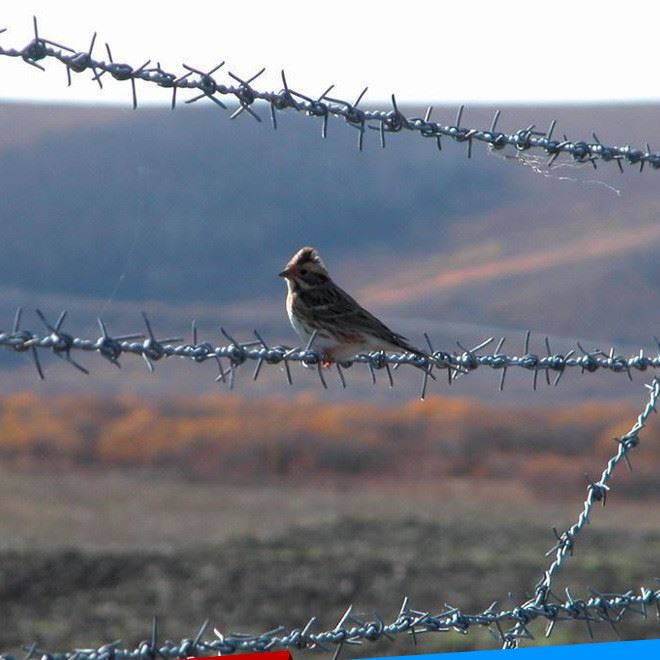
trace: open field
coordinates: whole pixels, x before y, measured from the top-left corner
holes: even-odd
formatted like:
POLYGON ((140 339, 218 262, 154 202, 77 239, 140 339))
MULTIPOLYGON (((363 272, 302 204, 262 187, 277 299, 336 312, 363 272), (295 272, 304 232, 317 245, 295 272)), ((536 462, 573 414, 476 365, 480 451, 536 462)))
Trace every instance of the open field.
MULTIPOLYGON (((505 608, 528 593, 548 561, 542 555, 553 544, 552 526, 563 529, 578 515, 579 501, 550 501, 519 485, 471 480, 380 483, 376 481, 340 479, 243 486, 184 480, 156 471, 87 471, 51 475, 41 472, 2 472, 0 480, 0 598, 3 608, 0 649, 18 651, 18 644, 36 640, 52 651, 99 644, 121 637, 129 647, 147 636, 152 614, 160 614, 164 636, 171 638, 191 636, 206 617, 220 629, 258 632, 280 625, 301 626, 314 614, 324 626, 331 626, 350 602, 359 610, 393 616, 405 594, 417 608, 439 611, 446 602, 469 611, 482 610, 497 598, 505 608)), ((654 585, 660 553, 660 512, 654 502, 623 502, 613 491, 605 509, 598 508, 556 584, 558 594, 569 584, 573 595, 584 596, 589 585, 606 592, 654 585)), ((492 647, 486 632, 462 635, 427 636, 416 649, 492 647)), ((658 637, 658 620, 633 615, 619 630, 623 638, 658 637)), ((583 623, 557 625, 553 643, 589 640, 583 623)), ((408 639, 395 644, 351 650, 351 655, 415 652, 408 639)), ((614 639, 614 633, 605 625, 596 625, 596 640, 614 639)))

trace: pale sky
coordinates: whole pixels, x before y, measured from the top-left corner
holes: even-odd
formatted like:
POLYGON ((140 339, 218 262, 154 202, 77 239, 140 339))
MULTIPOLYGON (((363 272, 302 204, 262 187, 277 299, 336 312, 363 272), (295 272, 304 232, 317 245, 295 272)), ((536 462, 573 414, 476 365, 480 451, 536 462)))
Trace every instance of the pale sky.
MULTIPOLYGON (((86 51, 93 31, 99 32, 94 56, 106 59, 104 43, 109 41, 115 59, 137 67, 149 58, 178 74, 183 62, 205 70, 226 59, 225 68, 247 78, 265 65, 267 71, 258 82, 259 89, 281 89, 279 72, 284 67, 292 87, 311 95, 320 95, 330 83, 336 83, 335 95, 352 99, 368 84, 368 101, 383 101, 394 91, 399 100, 435 103, 516 102, 560 102, 660 100, 660 84, 657 77, 657 30, 659 10, 654 2, 634 0, 616 3, 573 0, 532 1, 443 1, 322 3, 296 0, 227 2, 190 0, 184 2, 108 0, 94 3, 87 0, 1 0, 0 26, 8 29, 0 38, 2 47, 23 47, 32 37, 32 14, 38 15, 41 36, 86 51)), ((73 87, 67 88, 64 67, 52 61, 45 74, 18 60, 0 57, 0 100, 31 100, 64 102, 127 103, 130 99, 130 85, 104 77, 105 87, 101 92, 88 73, 74 75, 73 87)), ((169 103, 169 92, 153 85, 139 84, 138 97, 141 103, 169 103)))

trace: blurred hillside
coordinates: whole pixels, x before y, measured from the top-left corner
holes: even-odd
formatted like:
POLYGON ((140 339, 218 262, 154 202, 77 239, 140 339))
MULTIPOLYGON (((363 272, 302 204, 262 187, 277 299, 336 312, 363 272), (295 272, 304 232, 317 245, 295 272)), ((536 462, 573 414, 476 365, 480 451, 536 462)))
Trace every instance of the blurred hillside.
MULTIPOLYGON (((344 393, 332 372, 329 391, 321 391, 314 370, 294 369, 295 387, 284 391, 282 370, 267 367, 257 384, 240 371, 235 393, 215 393, 215 367, 170 360, 149 377, 141 360, 126 360, 121 371, 88 355, 80 358, 94 374, 88 378, 56 359, 44 359, 48 380, 39 383, 26 356, 0 351, 0 598, 7 623, 0 632, 0 646, 18 654, 27 640, 62 649, 143 637, 152 614, 166 615, 167 637, 190 636, 207 616, 220 628, 260 631, 281 624, 303 626, 313 613, 332 626, 350 601, 370 610, 397 607, 404 593, 419 607, 435 610, 445 601, 475 612, 497 599, 523 600, 547 564, 543 554, 554 542, 551 528, 566 529, 575 519, 590 478, 595 479, 643 404, 645 372, 629 385, 626 374, 567 374, 559 387, 531 393, 531 374, 509 371, 505 393, 497 393, 497 375, 481 370, 452 384, 433 383, 434 396, 417 403, 419 373, 401 368, 390 391, 383 373, 373 389, 364 370, 346 372, 350 386, 344 393)), ((71 332, 94 336, 99 313, 115 334, 141 329, 139 310, 147 310, 160 336, 188 333, 191 318, 198 318, 202 340, 220 341, 220 324, 242 338, 257 326, 271 342, 295 343, 284 313, 284 290, 275 273, 303 242, 318 246, 339 282, 417 344, 428 330, 439 348, 453 351, 457 337, 467 344, 494 333, 509 335, 505 350, 520 352, 524 329, 534 330, 532 350, 542 351, 546 332, 555 350, 569 350, 579 338, 591 347, 658 350, 651 338, 659 333, 660 172, 569 166, 546 171, 536 158, 508 159, 475 145, 471 161, 462 146, 397 135, 382 152, 370 131, 364 153, 355 152, 355 131, 332 120, 326 142, 315 120, 282 114, 277 133, 243 116, 233 122, 213 108, 181 107, 175 111, 0 105, 0 319, 6 329, 18 304, 28 309, 24 323, 40 328, 29 308, 40 307, 51 317, 67 307, 71 332)), ((659 431, 653 422, 633 455, 634 474, 619 466, 605 511, 598 507, 555 586, 583 598, 590 587, 623 592, 657 576, 659 431)), ((558 131, 586 140, 594 129, 605 142, 657 145, 658 107, 506 108, 500 126, 507 131, 559 119, 558 131)), ((426 638, 417 650, 482 647, 489 643, 477 636, 426 638)), ((658 634, 653 617, 620 626, 624 639, 658 634)), ((586 641, 585 626, 559 625, 552 642, 586 641)), ((488 126, 492 112, 481 107, 465 113, 464 123, 488 126)), ((436 116, 451 121, 456 109, 436 108, 436 116)), ((392 648, 366 646, 361 653, 392 653, 392 648)), ((596 639, 615 637, 598 625, 596 639)))
MULTIPOLYGON (((168 111, 5 105, 0 108, 0 219, 4 235, 0 251, 0 314, 6 328, 16 305, 39 306, 55 315, 63 306, 71 310, 75 331, 94 332, 94 317, 102 311, 116 333, 138 328, 140 308, 149 310, 166 334, 185 332, 194 316, 207 334, 224 324, 237 333, 263 330, 272 341, 296 342, 284 315, 282 282, 274 275, 297 247, 308 243, 318 246, 337 280, 392 325, 420 343, 425 329, 442 348, 493 333, 520 336, 527 327, 556 341, 580 339, 603 348, 614 342, 621 351, 653 346, 652 336, 659 333, 660 269, 657 252, 660 241, 658 172, 628 169, 622 176, 615 165, 558 167, 547 173, 535 159, 507 160, 475 144, 472 160, 465 158, 465 146, 446 143, 439 154, 434 143, 408 135, 392 135, 384 152, 370 131, 363 154, 356 151, 354 130, 331 120, 328 140, 322 141, 316 121, 283 113, 278 132, 244 117, 232 122, 215 109, 197 106, 168 111)), ((594 128, 605 142, 641 145, 653 138, 660 112, 655 106, 582 108, 505 108, 500 128, 510 130, 559 118, 558 132, 586 140, 594 128)), ((12 368, 12 383, 25 386, 24 363, 2 352, 0 365, 12 368)), ((487 126, 490 109, 467 109, 464 123, 487 126)), ((435 115, 450 122, 454 110, 438 108, 435 115)), ((121 388, 117 374, 113 385, 95 378, 95 386, 121 388)), ((607 383, 601 395, 612 395, 616 388, 607 383)))

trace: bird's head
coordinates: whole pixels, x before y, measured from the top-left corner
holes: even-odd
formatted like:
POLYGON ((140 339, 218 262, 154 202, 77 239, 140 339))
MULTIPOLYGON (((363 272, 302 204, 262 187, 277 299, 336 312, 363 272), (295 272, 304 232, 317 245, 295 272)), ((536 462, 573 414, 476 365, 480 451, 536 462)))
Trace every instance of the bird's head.
POLYGON ((304 289, 307 289, 322 285, 329 281, 329 276, 324 264, 317 252, 313 247, 303 247, 294 254, 287 264, 283 271, 279 272, 279 276, 285 278, 290 283, 304 289))

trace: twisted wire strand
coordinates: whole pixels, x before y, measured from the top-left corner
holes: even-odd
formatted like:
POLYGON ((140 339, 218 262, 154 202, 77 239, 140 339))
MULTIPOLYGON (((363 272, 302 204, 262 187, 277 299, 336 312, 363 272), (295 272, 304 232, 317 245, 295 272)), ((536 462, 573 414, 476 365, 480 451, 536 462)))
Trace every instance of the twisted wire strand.
MULTIPOLYGON (((620 438, 614 438, 617 442, 617 450, 608 461, 597 482, 588 481, 587 496, 576 522, 567 530, 559 534, 556 529, 553 529, 557 542, 545 555, 549 557, 554 551, 555 557, 541 579, 537 584, 534 597, 525 604, 543 608, 550 596, 553 579, 562 567, 568 556, 573 555, 575 539, 589 521, 594 504, 599 501, 604 507, 610 487, 609 483, 618 465, 624 460, 631 471, 633 468, 628 454, 640 443, 639 434, 644 429, 651 414, 657 412, 657 404, 660 397, 660 381, 656 376, 650 385, 646 385, 650 393, 648 401, 630 430, 620 438)), ((520 638, 528 635, 523 622, 518 622, 511 631, 502 636, 503 648, 515 648, 520 638)), ((578 607, 582 607, 583 601, 576 601, 578 607)), ((567 597, 572 599, 568 590, 567 597)))
MULTIPOLYGON (((195 636, 177 641, 158 641, 158 619, 154 618, 150 639, 141 642, 133 648, 121 648, 121 640, 95 648, 81 648, 65 652, 48 652, 34 644, 24 647, 27 652, 23 660, 39 657, 43 660, 153 660, 158 657, 171 659, 241 652, 259 652, 286 649, 310 649, 330 652, 336 660, 344 645, 354 645, 386 639, 392 641, 398 635, 409 635, 414 642, 419 635, 431 633, 454 632, 466 634, 472 626, 487 627, 497 639, 503 637, 502 625, 516 622, 525 627, 536 619, 547 619, 553 627, 557 621, 584 621, 590 630, 593 623, 607 623, 614 628, 631 612, 647 618, 649 607, 654 605, 660 614, 660 589, 642 587, 638 592, 630 591, 622 594, 602 593, 592 590, 592 595, 587 600, 577 600, 571 597, 541 606, 526 605, 498 611, 496 602, 478 614, 465 613, 447 604, 438 614, 412 609, 406 597, 396 618, 388 624, 377 613, 367 617, 356 615, 350 606, 333 628, 316 632, 312 631, 318 625, 316 617, 312 617, 303 628, 288 629, 281 627, 259 634, 230 633, 224 634, 215 628, 213 638, 204 638, 209 626, 209 620, 204 622, 195 636)), ((3 654, 1 660, 16 660, 13 655, 3 654)))
MULTIPOLYGON (((250 363, 256 364, 251 378, 257 381, 264 365, 283 365, 288 384, 294 383, 289 363, 298 363, 315 369, 322 387, 328 387, 322 366, 324 355, 314 350, 315 333, 305 347, 270 346, 255 329, 254 339, 239 342, 222 327, 220 332, 228 343, 220 345, 199 341, 196 322, 192 322, 192 343, 185 343, 181 337, 158 338, 147 315, 143 312, 145 331, 113 338, 102 318, 97 319, 101 334, 95 339, 74 336, 62 330, 68 312, 63 311, 52 324, 39 309, 36 313, 47 332, 41 333, 21 328, 22 311, 19 307, 10 331, 0 331, 0 345, 8 350, 30 355, 40 378, 45 378, 38 352, 48 351, 87 375, 88 369, 73 358, 74 353, 94 353, 119 367, 121 356, 128 355, 142 356, 149 370, 153 371, 155 362, 165 358, 178 357, 197 363, 215 360, 219 374, 216 379, 234 386, 236 374, 239 368, 250 363), (222 360, 228 361, 227 369, 222 360)), ((501 352, 507 338, 500 337, 492 353, 479 353, 496 341, 493 336, 470 348, 466 348, 461 342, 457 342, 460 352, 436 351, 427 333, 428 357, 405 353, 375 352, 357 355, 347 361, 337 362, 335 366, 341 385, 346 388, 345 371, 355 365, 366 364, 375 383, 377 370, 385 369, 390 386, 394 386, 394 371, 403 365, 415 367, 422 373, 421 399, 426 396, 429 379, 436 380, 434 370, 445 370, 449 384, 458 377, 484 367, 500 371, 499 388, 503 390, 508 369, 514 367, 531 371, 533 389, 537 387, 539 373, 544 373, 547 384, 557 385, 567 370, 578 368, 582 374, 603 370, 613 373, 625 373, 631 381, 633 372, 660 368, 660 341, 656 338, 658 355, 646 355, 643 349, 628 358, 619 354, 611 347, 608 353, 600 349, 588 350, 578 341, 575 348, 565 353, 553 352, 548 337, 544 340, 546 355, 530 352, 531 331, 524 336, 522 355, 511 355, 501 352)))
POLYGON ((638 165, 641 171, 647 163, 653 169, 660 169, 660 152, 654 152, 647 143, 645 149, 603 144, 594 132, 590 140, 569 140, 565 134, 561 139, 554 137, 556 121, 552 121, 547 130, 541 131, 533 124, 510 133, 498 131, 497 126, 502 112, 496 111, 489 128, 481 129, 462 126, 463 105, 459 107, 454 124, 444 124, 431 120, 433 107, 429 106, 423 117, 407 117, 399 108, 395 95, 391 96, 392 108, 387 110, 365 109, 358 107, 368 88, 364 88, 354 102, 329 96, 335 85, 330 86, 318 97, 308 95, 290 88, 285 73, 281 74, 283 87, 279 92, 257 90, 252 84, 266 69, 261 70, 249 77, 241 77, 229 71, 230 84, 220 83, 213 74, 224 66, 224 61, 206 72, 183 63, 184 73, 178 74, 164 70, 158 61, 154 67, 149 59, 138 67, 114 60, 110 46, 106 43, 107 61, 94 58, 92 54, 96 41, 95 32, 87 50, 79 51, 41 36, 34 17, 34 38, 23 48, 0 48, 0 56, 19 58, 30 65, 45 70, 40 61, 50 59, 58 61, 65 66, 69 86, 74 73, 92 72, 92 78, 101 88, 103 76, 108 74, 117 81, 130 81, 133 109, 138 105, 136 84, 137 80, 172 90, 171 107, 176 107, 178 90, 193 90, 200 93, 184 102, 193 103, 206 98, 220 109, 227 110, 226 100, 231 99, 238 103, 230 118, 246 113, 259 122, 263 121, 253 105, 259 100, 269 105, 272 127, 277 129, 277 112, 289 109, 308 117, 321 119, 321 136, 326 138, 329 117, 341 118, 350 126, 357 129, 357 148, 362 151, 367 128, 378 132, 381 147, 386 147, 386 135, 405 131, 424 138, 432 138, 441 151, 443 138, 466 144, 468 159, 472 154, 473 141, 484 143, 496 151, 510 146, 520 152, 531 150, 543 152, 548 156, 548 168, 563 154, 580 163, 590 163, 596 169, 598 162, 615 162, 623 172, 623 164, 638 165))

